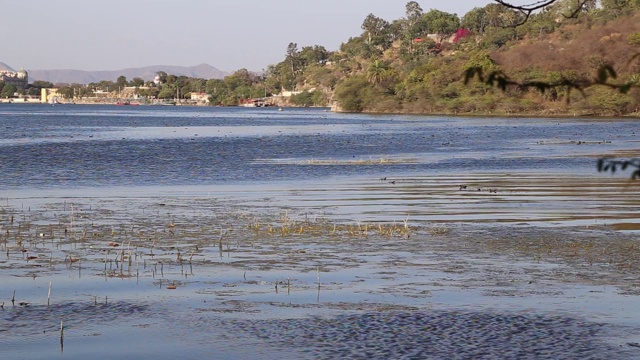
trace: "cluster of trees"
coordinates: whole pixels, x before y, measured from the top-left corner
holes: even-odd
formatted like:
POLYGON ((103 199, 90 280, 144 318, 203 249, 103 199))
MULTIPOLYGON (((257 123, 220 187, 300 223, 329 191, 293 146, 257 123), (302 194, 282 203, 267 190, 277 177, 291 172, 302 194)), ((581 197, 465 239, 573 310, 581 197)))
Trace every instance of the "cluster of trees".
POLYGON ((133 88, 134 93, 141 96, 153 99, 173 99, 178 98, 183 99, 188 98, 191 92, 205 92, 207 80, 203 79, 172 75, 165 72, 159 72, 157 75, 161 81, 157 84, 152 81, 146 81, 138 76, 128 80, 125 76, 121 75, 114 81, 105 80, 87 84, 58 84, 58 93, 63 95, 66 98, 78 98, 95 96, 96 91, 105 92, 116 96, 127 88, 133 88))
POLYGON ((470 114, 569 114, 616 115, 638 113, 640 106, 640 95, 634 85, 622 92, 609 86, 589 87, 580 85, 597 83, 592 80, 603 67, 610 70, 606 75, 624 84, 636 84, 640 79, 639 61, 613 69, 622 60, 628 60, 640 47, 640 25, 633 16, 640 10, 640 0, 603 0, 598 7, 596 0, 551 0, 535 12, 526 7, 506 6, 504 1, 496 1, 483 7, 474 8, 462 17, 437 10, 424 11, 416 1, 406 3, 404 17, 390 22, 371 14, 364 19, 361 34, 346 41, 337 52, 322 52, 320 57, 305 56, 318 47, 306 47, 298 52, 296 44, 290 44, 283 61, 269 67, 264 81, 270 92, 279 89, 304 91, 291 98, 292 103, 322 105, 335 102, 345 111, 470 114), (509 77, 503 89, 496 88, 496 81, 463 83, 463 73, 470 68, 481 70, 485 74, 501 74, 503 80, 509 77), (526 88, 522 84, 575 85, 526 88))
POLYGON ((14 85, 10 84, 6 84, 5 82, 1 81, 0 82, 0 98, 6 98, 13 97, 14 93, 16 93, 17 89, 14 85))
POLYGON ((52 83, 43 81, 35 81, 26 88, 24 89, 19 89, 12 84, 7 84, 4 82, 0 81, 0 98, 9 98, 14 97, 15 94, 24 95, 36 96, 40 96, 42 88, 51 88, 55 86, 52 83))
MULTIPOLYGON (((496 0, 486 6, 475 8, 462 16, 433 9, 425 12, 416 0, 406 3, 404 17, 389 22, 370 13, 362 22, 362 33, 345 41, 337 52, 318 45, 298 47, 296 43, 288 44, 281 62, 270 65, 260 74, 241 69, 222 79, 203 79, 159 73, 160 83, 121 76, 116 80, 84 84, 58 85, 60 93, 69 98, 90 96, 97 90, 111 92, 134 86, 138 95, 159 99, 188 98, 191 92, 207 92, 213 105, 237 106, 246 100, 291 91, 289 104, 305 106, 337 104, 343 111, 468 114, 581 114, 604 115, 638 114, 640 110, 640 61, 625 62, 640 51, 640 23, 636 21, 640 8, 640 0, 545 0, 522 6, 510 5, 507 1, 496 0), (590 87, 613 79, 624 85, 590 87), (477 74, 482 81, 463 82, 465 70, 468 78, 477 74)), ((39 94, 41 88, 54 86, 45 82, 34 82, 26 93, 39 94)), ((11 90, 0 87, 0 95, 11 90)))
POLYGON ((343 51, 351 51, 348 61, 351 72, 340 81, 333 97, 345 111, 430 113, 521 114, 581 114, 604 115, 638 114, 640 107, 640 94, 637 87, 640 76, 640 62, 627 63, 640 46, 640 25, 633 16, 640 10, 639 0, 602 1, 598 8, 595 1, 575 0, 557 0, 538 12, 530 13, 496 3, 471 10, 460 19, 456 31, 445 26, 454 17, 432 10, 424 14, 413 2, 408 3, 405 17, 390 24, 392 30, 395 24, 401 25, 395 34, 407 33, 411 35, 389 43, 369 45, 371 30, 363 24, 364 33, 359 37, 351 39, 343 45, 343 51), (480 69, 482 73, 497 75, 484 82, 462 82, 461 75, 469 68, 480 69), (604 80, 615 76, 621 86, 589 86, 602 81, 593 81, 604 68, 604 80), (423 37, 428 31, 436 42, 443 40, 440 45, 419 43, 422 49, 407 39, 423 37), (452 35, 461 29, 467 33, 462 37, 452 35))
POLYGON ((263 97, 267 90, 264 76, 253 73, 245 69, 241 69, 223 79, 206 79, 174 75, 161 71, 157 73, 158 82, 146 81, 139 77, 129 80, 124 76, 119 76, 115 82, 106 80, 88 84, 54 84, 36 81, 31 87, 44 88, 58 87, 58 93, 69 99, 95 96, 96 91, 106 92, 112 97, 116 97, 127 88, 131 89, 137 95, 151 99, 188 99, 193 92, 209 94, 211 104, 229 106, 237 105, 248 98, 263 97))
MULTIPOLYGON (((462 17, 434 9, 425 12, 415 0, 405 4, 405 17, 390 22, 371 14, 363 20, 361 34, 344 42, 338 51, 332 52, 319 45, 299 47, 296 43, 288 44, 282 62, 268 66, 264 74, 254 74, 243 68, 225 79, 207 81, 206 89, 214 104, 235 105, 247 98, 261 97, 288 91, 295 92, 289 99, 291 105, 314 105, 325 106, 335 102, 345 111, 429 113, 537 113, 542 112, 563 113, 621 114, 636 111, 639 101, 636 94, 631 92, 622 98, 607 89, 590 90, 592 96, 585 98, 576 92, 554 88, 543 94, 516 87, 500 91, 486 83, 465 84, 461 79, 465 69, 476 68, 488 73, 507 72, 512 75, 515 83, 535 79, 541 81, 583 80, 593 76, 593 68, 620 58, 621 53, 640 43, 640 30, 633 28, 631 15, 638 10, 640 0, 603 0, 598 8, 595 0, 553 0, 544 2, 543 10, 533 14, 527 7, 505 6, 505 1, 497 1, 484 7, 474 8, 462 17), (617 53, 584 45, 601 43, 602 31, 613 22, 629 34, 627 43, 617 45, 617 53), (564 53, 572 55, 574 61, 564 61, 560 52, 573 40, 579 44, 564 53), (550 51, 539 51, 546 46, 550 51), (576 59, 587 59, 582 64, 576 59)), ((638 77, 636 69, 629 69, 618 74, 628 78, 638 77)), ((625 37, 612 39, 617 42, 625 37)))

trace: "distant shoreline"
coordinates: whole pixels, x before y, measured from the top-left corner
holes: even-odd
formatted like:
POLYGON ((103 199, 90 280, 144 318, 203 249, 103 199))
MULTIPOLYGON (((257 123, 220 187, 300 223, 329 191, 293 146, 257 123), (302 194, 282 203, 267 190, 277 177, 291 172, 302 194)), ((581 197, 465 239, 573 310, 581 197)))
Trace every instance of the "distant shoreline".
MULTIPOLYGON (((517 118, 556 118, 560 119, 577 118, 610 119, 619 118, 640 119, 640 112, 636 113, 621 115, 598 115, 587 113, 575 113, 571 114, 567 113, 557 113, 551 114, 536 112, 538 113, 508 113, 510 114, 496 112, 490 113, 426 113, 404 112, 391 112, 387 113, 379 112, 362 112, 359 114, 376 115, 398 115, 421 116, 437 116, 460 117, 488 117, 517 118)), ((127 104, 115 102, 97 101, 85 101, 63 102, 54 103, 50 104, 39 101, 22 101, 22 99, 0 99, 0 104, 18 104, 41 105, 101 105, 122 106, 126 107, 133 106, 169 106, 192 107, 235 107, 242 108, 242 106, 222 106, 197 103, 157 103, 135 102, 127 104)), ((330 110, 335 113, 348 113, 334 109, 330 110)), ((304 108, 299 106, 293 106, 289 105, 285 107, 298 108, 304 108)), ((330 108, 328 107, 309 107, 312 108, 330 108)), ((277 109, 278 106, 271 106, 277 109)))

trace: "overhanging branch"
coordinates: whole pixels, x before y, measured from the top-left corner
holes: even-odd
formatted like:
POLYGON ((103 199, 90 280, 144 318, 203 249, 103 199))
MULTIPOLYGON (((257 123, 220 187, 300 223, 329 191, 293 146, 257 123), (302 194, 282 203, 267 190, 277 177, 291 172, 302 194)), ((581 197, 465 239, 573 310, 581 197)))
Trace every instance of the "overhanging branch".
POLYGON ((506 7, 526 13, 530 14, 532 12, 543 8, 557 2, 557 0, 543 0, 535 2, 531 4, 523 5, 516 5, 506 1, 500 0, 493 0, 496 2, 506 7))
MULTIPOLYGON (((502 0, 494 0, 494 2, 506 7, 517 11, 523 14, 524 18, 513 26, 517 27, 526 23, 533 12, 544 8, 553 4, 559 0, 542 0, 531 3, 530 4, 520 5, 513 4, 510 2, 502 0)), ((569 16, 562 14, 566 18, 575 18, 582 9, 588 0, 582 0, 576 8, 572 12, 569 16)))

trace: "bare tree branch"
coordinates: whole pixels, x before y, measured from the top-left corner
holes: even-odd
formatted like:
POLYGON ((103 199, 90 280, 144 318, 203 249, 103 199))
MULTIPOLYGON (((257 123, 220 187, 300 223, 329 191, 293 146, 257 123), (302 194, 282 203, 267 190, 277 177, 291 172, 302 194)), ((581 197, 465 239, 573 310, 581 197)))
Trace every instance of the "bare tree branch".
POLYGON ((516 10, 520 12, 524 15, 524 19, 519 22, 515 25, 516 27, 522 25, 527 22, 532 13, 537 10, 541 9, 552 4, 558 0, 542 0, 526 5, 514 5, 509 2, 501 0, 493 0, 497 3, 511 9, 516 10))
MULTIPOLYGON (((529 18, 533 12, 541 9, 551 5, 557 2, 559 0, 543 0, 537 1, 533 3, 524 5, 517 5, 507 1, 501 0, 494 0, 494 2, 511 9, 518 11, 524 15, 523 19, 514 25, 516 27, 522 25, 527 22, 529 18)), ((562 14, 563 17, 568 18, 575 18, 582 9, 588 0, 582 0, 577 7, 576 7, 569 16, 562 14)))
POLYGON ((627 170, 629 168, 636 168, 631 174, 631 178, 635 180, 640 178, 640 159, 619 160, 606 157, 598 160, 597 166, 598 172, 610 172, 613 174, 619 169, 623 171, 627 170))
POLYGON ((576 18, 578 14, 583 8, 587 2, 589 0, 582 0, 580 3, 569 16, 562 14, 562 16, 568 19, 571 18, 576 18))
POLYGON ((526 5, 514 5, 509 2, 501 0, 493 0, 497 3, 509 8, 520 11, 526 14, 530 14, 534 11, 538 10, 550 5, 554 4, 558 0, 542 0, 526 5))

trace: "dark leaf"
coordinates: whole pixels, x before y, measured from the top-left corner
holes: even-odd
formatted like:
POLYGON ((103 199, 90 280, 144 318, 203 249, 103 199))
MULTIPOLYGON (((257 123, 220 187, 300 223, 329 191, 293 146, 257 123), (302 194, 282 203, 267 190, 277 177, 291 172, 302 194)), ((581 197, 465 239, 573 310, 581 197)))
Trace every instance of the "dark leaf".
POLYGON ((464 83, 466 86, 469 82, 476 74, 477 73, 479 78, 482 79, 482 72, 480 68, 478 67, 471 67, 465 71, 465 78, 464 83))
POLYGON ((618 89, 620 93, 625 94, 627 94, 629 91, 631 87, 631 84, 624 84, 626 85, 621 85, 618 89))
POLYGON ((597 72, 598 78, 598 82, 602 83, 606 83, 609 77, 614 78, 614 80, 617 76, 615 71, 612 67, 608 65, 604 65, 598 69, 598 74, 597 72))

